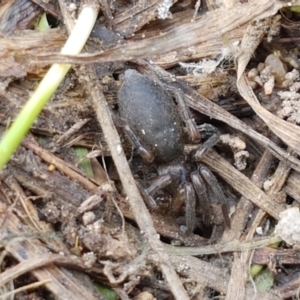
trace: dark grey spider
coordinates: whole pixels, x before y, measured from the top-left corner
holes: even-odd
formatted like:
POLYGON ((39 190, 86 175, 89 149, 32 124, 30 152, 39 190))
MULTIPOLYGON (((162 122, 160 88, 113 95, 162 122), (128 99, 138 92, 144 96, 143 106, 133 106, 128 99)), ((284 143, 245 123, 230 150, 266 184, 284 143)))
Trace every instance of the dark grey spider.
MULTIPOLYGON (((158 171, 158 178, 146 189, 139 187, 143 196, 152 208, 156 206, 155 202, 152 197, 161 189, 168 188, 174 192, 180 190, 185 199, 186 213, 186 226, 181 228, 186 234, 190 234, 195 228, 195 222, 196 198, 200 199, 204 216, 204 221, 208 224, 211 220, 210 206, 206 188, 206 184, 210 186, 211 190, 222 206, 222 210, 227 227, 230 227, 230 223, 226 199, 215 177, 208 168, 200 164, 197 165, 197 170, 191 173, 188 179, 186 168, 184 166, 184 142, 183 121, 193 141, 196 142, 200 140, 200 135, 194 122, 191 118, 189 110, 180 94, 175 95, 177 106, 172 97, 159 83, 155 82, 149 77, 141 74, 134 70, 126 70, 125 77, 119 92, 118 99, 119 112, 122 120, 124 129, 132 143, 146 163, 155 163, 158 171)), ((194 151, 193 159, 198 162, 206 147, 209 147, 214 144, 216 139, 214 137, 214 142, 211 138, 203 145, 198 150, 194 151)))

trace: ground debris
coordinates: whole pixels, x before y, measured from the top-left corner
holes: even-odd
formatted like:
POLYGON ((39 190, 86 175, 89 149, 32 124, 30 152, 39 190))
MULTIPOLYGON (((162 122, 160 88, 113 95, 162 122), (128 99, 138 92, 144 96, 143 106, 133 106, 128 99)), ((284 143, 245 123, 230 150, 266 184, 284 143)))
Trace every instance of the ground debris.
MULTIPOLYGON (((85 55, 68 57, 57 54, 65 42, 68 31, 66 13, 50 3, 29 2, 26 14, 17 13, 28 3, 24 0, 0 4, 0 134, 5 131, 46 72, 49 63, 73 63, 74 67, 45 108, 7 166, 0 174, 0 294, 19 292, 15 299, 46 299, 53 296, 59 299, 104 299, 96 290, 94 282, 106 285, 122 299, 150 300, 178 298, 181 292, 191 299, 217 298, 226 295, 227 299, 251 299, 255 293, 258 299, 277 299, 296 296, 300 280, 291 275, 299 261, 296 250, 282 244, 276 249, 265 246, 271 241, 278 241, 269 235, 286 209, 286 202, 300 201, 299 124, 299 55, 294 43, 297 39, 293 25, 299 17, 284 7, 287 3, 278 0, 248 1, 225 6, 216 1, 100 1, 102 10, 92 35, 85 48, 85 55), (183 195, 161 189, 152 195, 158 207, 155 211, 146 209, 135 183, 147 189, 157 178, 159 164, 144 164, 120 126, 115 131, 116 119, 112 116, 118 114, 117 94, 122 84, 123 73, 130 68, 149 77, 169 94, 175 91, 182 97, 174 99, 178 107, 181 98, 191 109, 191 119, 199 128, 205 123, 211 123, 220 131, 221 141, 206 149, 195 160, 195 154, 202 146, 187 138, 188 124, 183 128, 184 162, 188 175, 204 165, 214 172, 220 188, 228 199, 231 228, 225 228, 222 216, 223 208, 216 198, 207 204, 215 211, 210 224, 203 218, 204 206, 195 206, 195 230, 188 236, 180 230, 187 208, 181 201, 175 211, 175 199, 183 200, 183 195), (253 263, 265 265, 269 268, 274 284, 269 291, 258 291, 248 283, 249 267, 253 263), (33 28, 33 22, 44 9, 54 17, 57 27, 42 33, 33 28), (285 278, 278 269, 289 264, 285 278), (80 158, 77 151, 83 147, 86 153, 80 158)), ((60 3, 71 19, 76 17, 81 3, 60 3)), ((283 237, 280 220, 275 232, 290 244, 296 244, 294 236, 283 237)), ((205 145, 209 137, 202 132, 201 143, 205 145)), ((297 225, 297 219, 286 224, 289 229, 297 225)), ((208 188, 208 196, 213 199, 212 187, 208 188)))

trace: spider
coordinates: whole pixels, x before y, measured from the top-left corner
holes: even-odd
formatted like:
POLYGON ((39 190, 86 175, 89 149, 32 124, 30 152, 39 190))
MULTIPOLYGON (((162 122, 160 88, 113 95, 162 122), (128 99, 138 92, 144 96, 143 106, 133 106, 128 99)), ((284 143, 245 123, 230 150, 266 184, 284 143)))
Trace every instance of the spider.
MULTIPOLYGON (((194 231, 196 221, 196 199, 200 200, 204 214, 203 218, 205 223, 209 223, 211 219, 209 200, 205 185, 209 185, 211 190, 221 204, 226 226, 230 228, 226 199, 215 177, 209 169, 200 163, 197 164, 197 169, 189 174, 184 165, 185 160, 184 149, 184 122, 193 142, 198 142, 201 137, 193 119, 191 119, 189 110, 180 94, 175 94, 176 104, 171 96, 160 83, 156 82, 149 77, 141 74, 134 69, 125 70, 124 80, 118 94, 118 102, 120 118, 125 132, 145 163, 149 164, 154 163, 157 168, 158 176, 150 186, 145 189, 138 185, 142 195, 149 207, 156 208, 156 203, 152 197, 160 190, 167 189, 174 194, 183 196, 185 200, 185 226, 181 226, 181 231, 188 235, 194 231)), ((192 160, 198 161, 205 149, 216 143, 211 137, 193 153, 192 160)))

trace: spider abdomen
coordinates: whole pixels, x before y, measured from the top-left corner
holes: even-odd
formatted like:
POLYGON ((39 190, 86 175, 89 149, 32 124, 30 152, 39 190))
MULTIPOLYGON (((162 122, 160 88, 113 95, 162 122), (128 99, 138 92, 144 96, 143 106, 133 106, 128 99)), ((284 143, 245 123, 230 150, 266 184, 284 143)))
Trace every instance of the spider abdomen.
POLYGON ((158 162, 167 163, 183 155, 184 140, 181 120, 175 104, 172 97, 158 84, 148 77, 140 74, 134 70, 127 70, 125 73, 125 79, 120 89, 118 97, 119 110, 121 118, 125 120, 128 125, 138 138, 141 144, 146 148, 153 153, 154 159, 158 162))

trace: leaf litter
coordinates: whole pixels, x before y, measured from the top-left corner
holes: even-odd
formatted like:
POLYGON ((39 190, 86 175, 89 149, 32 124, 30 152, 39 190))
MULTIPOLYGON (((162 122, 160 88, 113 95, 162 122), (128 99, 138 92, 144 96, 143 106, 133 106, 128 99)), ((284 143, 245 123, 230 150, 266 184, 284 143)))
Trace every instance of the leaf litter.
MULTIPOLYGON (((299 132, 297 112, 297 87, 291 87, 298 79, 291 79, 287 71, 280 84, 273 69, 266 79, 262 79, 263 68, 250 77, 247 71, 263 62, 272 48, 277 50, 278 45, 271 42, 270 34, 275 26, 287 26, 284 18, 279 21, 279 13, 288 14, 286 1, 250 1, 225 7, 220 3, 209 1, 209 5, 216 8, 209 11, 203 3, 195 20, 193 2, 154 1, 118 4, 101 1, 103 12, 98 25, 98 37, 92 37, 86 48, 87 53, 74 57, 57 54, 65 39, 64 30, 53 29, 43 34, 31 29, 30 24, 22 29, 9 27, 10 35, 1 35, 1 133, 6 128, 46 70, 47 64, 57 62, 77 64, 34 125, 31 132, 6 168, 1 173, 0 192, 0 222, 2 275, 2 295, 7 294, 28 283, 21 275, 31 273, 30 282, 39 279, 45 287, 20 291, 15 297, 35 296, 51 293, 59 299, 99 299, 88 273, 103 284, 111 287, 121 299, 142 299, 146 291, 156 299, 178 298, 182 294, 191 299, 207 299, 225 294, 227 299, 250 299, 255 294, 258 299, 287 299, 297 293, 297 260, 287 271, 286 278, 291 278, 289 286, 279 275, 280 262, 270 274, 278 282, 266 291, 257 290, 247 281, 253 250, 257 247, 280 257, 284 244, 278 250, 264 247, 273 241, 270 233, 289 202, 300 200, 297 192, 300 166, 297 156, 299 149, 299 132), (121 132, 119 137, 107 108, 114 109, 116 105, 116 96, 120 83, 117 76, 129 66, 125 62, 158 80, 168 89, 174 88, 183 93, 187 103, 193 110, 193 116, 199 125, 211 118, 216 126, 244 142, 249 155, 243 173, 234 167, 233 151, 226 143, 206 152, 202 159, 217 175, 230 201, 233 228, 224 230, 224 225, 216 219, 209 240, 205 236, 203 228, 191 236, 182 236, 173 215, 156 211, 149 214, 139 195, 127 164, 128 158, 135 179, 140 179, 141 167, 131 146, 121 132), (89 156, 94 177, 89 179, 76 160, 73 146, 85 147, 99 156, 89 156), (238 110, 238 99, 248 102, 245 115, 235 116, 230 112, 238 110), (194 60, 203 61, 192 66, 198 71, 188 74, 178 64, 191 64, 194 60), (225 55, 222 49, 230 49, 235 64, 221 64, 225 55), (207 95, 213 95, 214 102, 197 93, 206 85, 207 95), (235 100, 225 106, 220 100, 231 97, 235 100), (285 103, 271 106, 279 96, 285 103), (180 257, 172 252, 180 245, 180 257), (158 236, 170 246, 163 248, 158 236), (205 252, 208 257, 190 257, 205 252), (204 72, 206 66, 210 61, 210 72, 204 72), (186 84, 187 79, 192 77, 193 85, 186 84), (258 239, 257 227, 263 227, 258 239), (196 254, 188 253, 191 245, 196 254), (63 286, 66 281, 70 284, 68 290, 63 286), (74 273, 74 269, 82 271, 80 275, 74 273), (124 147, 125 156, 119 151, 124 147)), ((61 13, 67 25, 72 18, 66 14, 68 3, 61 3, 61 13)), ((296 67, 281 57, 281 61, 290 72, 296 67)), ((192 151, 193 145, 186 144, 186 152, 192 151)), ((146 179, 154 171, 145 169, 146 179)), ((291 54, 281 50, 281 54, 286 58, 291 54)), ((262 264, 270 266, 270 262, 265 260, 262 264)))

